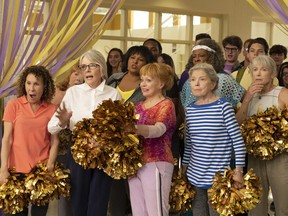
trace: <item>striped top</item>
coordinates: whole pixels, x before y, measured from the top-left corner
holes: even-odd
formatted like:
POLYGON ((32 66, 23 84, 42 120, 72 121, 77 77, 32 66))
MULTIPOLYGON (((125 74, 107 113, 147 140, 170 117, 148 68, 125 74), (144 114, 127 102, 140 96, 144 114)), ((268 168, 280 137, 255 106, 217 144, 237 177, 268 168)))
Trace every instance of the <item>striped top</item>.
POLYGON ((234 149, 235 153, 236 166, 245 166, 245 156, 246 152, 244 143, 239 126, 236 120, 234 111, 230 103, 224 98, 220 98, 213 103, 197 105, 193 103, 188 106, 186 110, 186 144, 184 153, 183 164, 188 165, 187 176, 190 183, 195 186, 200 188, 207 189, 212 187, 213 177, 217 171, 222 171, 226 170, 230 163, 232 147, 234 149))

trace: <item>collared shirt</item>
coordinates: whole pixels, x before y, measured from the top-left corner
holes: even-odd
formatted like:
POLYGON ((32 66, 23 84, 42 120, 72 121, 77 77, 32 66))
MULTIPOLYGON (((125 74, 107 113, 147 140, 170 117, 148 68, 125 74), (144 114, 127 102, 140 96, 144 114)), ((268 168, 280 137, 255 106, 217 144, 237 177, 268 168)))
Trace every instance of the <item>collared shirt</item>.
POLYGON ((50 135, 47 129, 47 125, 50 119, 54 113, 56 109, 55 105, 42 102, 39 108, 34 112, 31 107, 25 96, 21 96, 23 97, 13 99, 8 102, 6 107, 4 113, 3 121, 7 122, 11 122, 13 125, 13 141, 9 157, 9 168, 15 168, 15 172, 28 173, 34 168, 37 163, 45 160, 49 158, 50 140, 50 135))
MULTIPOLYGON (((76 123, 80 121, 84 118, 93 118, 92 112, 101 104, 103 100, 107 100, 111 98, 113 100, 121 100, 122 98, 120 94, 117 90, 112 87, 105 85, 105 80, 96 88, 91 88, 88 84, 84 83, 79 85, 75 85, 69 88, 66 93, 60 105, 63 109, 63 103, 68 111, 72 111, 72 116, 69 123, 70 130, 72 131, 76 123)), ((55 113, 50 121, 48 125, 48 129, 51 134, 58 133, 62 129, 59 125, 59 120, 56 116, 57 113, 55 113)))

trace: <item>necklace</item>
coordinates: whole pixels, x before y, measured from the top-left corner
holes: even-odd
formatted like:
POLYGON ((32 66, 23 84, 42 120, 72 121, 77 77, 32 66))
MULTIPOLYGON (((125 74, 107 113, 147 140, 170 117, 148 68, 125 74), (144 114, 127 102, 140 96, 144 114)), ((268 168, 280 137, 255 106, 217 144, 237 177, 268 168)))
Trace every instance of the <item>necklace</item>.
POLYGON ((258 98, 259 100, 262 99, 262 96, 266 96, 264 95, 271 91, 272 91, 274 87, 272 84, 272 88, 271 86, 268 91, 266 91, 263 93, 261 94, 260 92, 258 98))

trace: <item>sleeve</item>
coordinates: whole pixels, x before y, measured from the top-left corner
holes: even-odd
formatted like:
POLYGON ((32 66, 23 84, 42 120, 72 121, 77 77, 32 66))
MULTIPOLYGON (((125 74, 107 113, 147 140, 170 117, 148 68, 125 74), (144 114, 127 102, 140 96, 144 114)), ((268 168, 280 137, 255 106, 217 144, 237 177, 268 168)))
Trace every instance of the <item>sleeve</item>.
POLYGON ((197 100, 197 99, 192 93, 189 80, 188 80, 184 83, 181 93, 181 102, 182 104, 184 109, 186 109, 187 106, 193 102, 197 100))
POLYGON ((236 108, 238 103, 241 101, 243 96, 245 92, 245 90, 234 78, 229 75, 224 75, 223 78, 222 82, 220 83, 221 89, 220 95, 221 97, 223 96, 231 103, 234 108, 236 108))
POLYGON ((116 99, 114 100, 122 100, 122 98, 121 94, 116 90, 117 91, 116 94, 116 98, 115 96, 116 99))
POLYGON ((159 122, 163 123, 166 127, 168 131, 169 128, 173 128, 174 130, 176 123, 176 115, 175 108, 174 104, 171 99, 166 99, 162 104, 156 119, 156 123, 159 122))
MULTIPOLYGON (((59 126, 59 119, 56 117, 57 113, 57 108, 56 110, 48 123, 48 131, 53 135, 59 133, 63 128, 59 126)), ((70 101, 71 93, 69 89, 68 89, 60 104, 60 107, 63 108, 63 103, 69 112, 70 110, 71 112, 71 107, 69 101, 70 101)))
POLYGON ((162 136, 167 130, 166 126, 161 122, 158 122, 154 125, 135 125, 136 130, 137 128, 137 133, 145 138, 157 138, 162 136))
POLYGON ((224 120, 229 136, 232 141, 235 154, 235 158, 236 166, 245 166, 246 149, 239 125, 237 122, 233 108, 232 108, 230 103, 226 102, 223 106, 223 114, 224 120))
POLYGON ((183 158, 182 164, 184 165, 188 165, 189 163, 191 152, 192 144, 191 142, 192 138, 191 140, 191 135, 189 131, 189 122, 186 122, 185 129, 185 144, 183 158))
POLYGON ((10 101, 9 100, 4 110, 3 121, 10 122, 14 122, 16 118, 16 104, 14 99, 10 101))
MULTIPOLYGON (((154 111, 152 115, 156 117, 154 117, 148 121, 146 122, 140 122, 136 127, 138 131, 138 133, 146 138, 156 138, 161 136, 167 131, 174 131, 174 130, 176 126, 176 117, 175 108, 173 103, 171 99, 165 99, 161 104, 157 106, 157 111, 154 111)), ((136 110, 138 110, 138 106, 140 106, 140 104, 136 105, 136 110)))

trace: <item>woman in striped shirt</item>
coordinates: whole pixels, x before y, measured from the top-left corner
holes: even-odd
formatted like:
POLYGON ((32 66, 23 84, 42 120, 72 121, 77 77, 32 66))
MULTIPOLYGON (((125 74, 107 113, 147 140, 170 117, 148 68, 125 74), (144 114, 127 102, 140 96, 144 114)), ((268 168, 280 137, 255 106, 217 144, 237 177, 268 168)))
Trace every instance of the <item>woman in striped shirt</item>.
POLYGON ((217 171, 224 172, 230 164, 232 148, 234 149, 235 155, 236 166, 234 174, 234 178, 235 182, 234 187, 239 188, 243 186, 243 168, 245 165, 245 147, 243 139, 241 135, 240 129, 235 117, 234 111, 230 103, 224 98, 220 98, 216 95, 216 91, 219 79, 215 71, 211 65, 204 63, 199 63, 189 70, 189 74, 192 93, 199 99, 186 107, 186 144, 184 153, 183 164, 186 169, 187 166, 187 177, 189 181, 193 186, 196 191, 196 195, 193 201, 193 215, 209 216, 214 215, 218 215, 207 202, 208 200, 207 190, 212 186, 214 176, 217 171))

